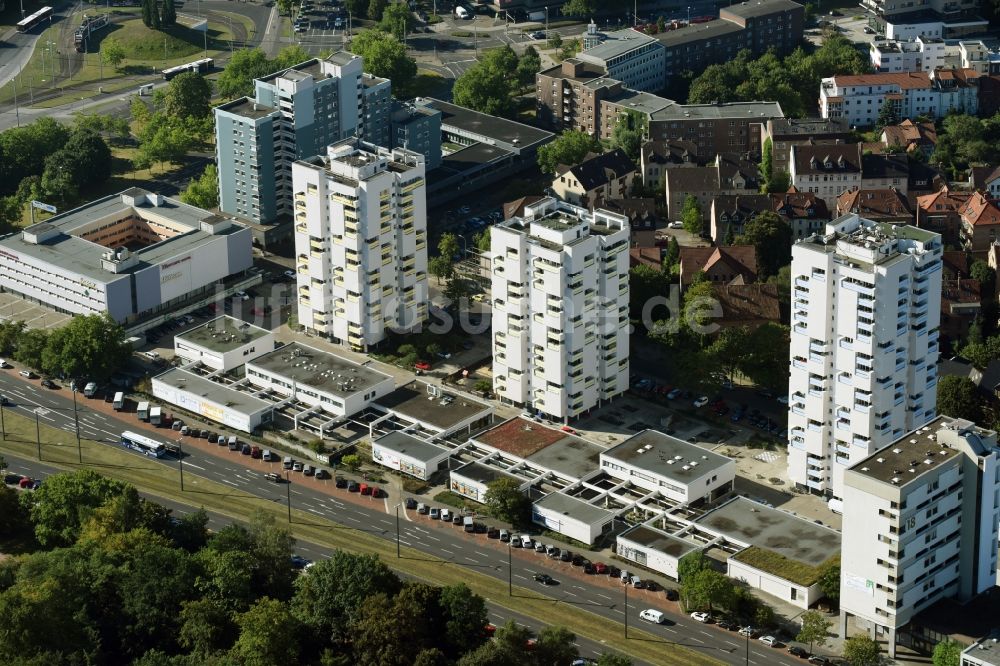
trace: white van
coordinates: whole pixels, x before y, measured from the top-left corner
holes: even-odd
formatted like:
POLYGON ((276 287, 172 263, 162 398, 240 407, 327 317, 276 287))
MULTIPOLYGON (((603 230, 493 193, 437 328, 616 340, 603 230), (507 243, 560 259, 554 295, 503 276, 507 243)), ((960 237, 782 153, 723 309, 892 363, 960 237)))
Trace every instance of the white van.
POLYGON ((440 518, 442 521, 446 521, 450 522, 452 518, 452 515, 449 509, 446 508, 441 510, 440 514, 440 518))
POLYGON ((124 392, 116 392, 114 396, 113 403, 113 408, 117 411, 121 411, 124 406, 124 392))
POLYGON ((522 543, 523 548, 533 548, 533 541, 531 537, 527 535, 522 535, 519 537, 522 543))
POLYGON ((262 453, 262 460, 265 462, 272 462, 273 456, 272 451, 264 449, 262 453))
POLYGON ((237 437, 235 436, 230 436, 228 439, 228 444, 231 449, 234 447, 239 445, 239 441, 237 437))
POLYGON ((653 609, 646 609, 641 611, 639 615, 640 619, 656 624, 664 624, 665 620, 664 614, 660 611, 653 609))
POLYGON ((466 8, 459 5, 454 8, 454 14, 457 19, 467 19, 471 18, 470 14, 466 8))

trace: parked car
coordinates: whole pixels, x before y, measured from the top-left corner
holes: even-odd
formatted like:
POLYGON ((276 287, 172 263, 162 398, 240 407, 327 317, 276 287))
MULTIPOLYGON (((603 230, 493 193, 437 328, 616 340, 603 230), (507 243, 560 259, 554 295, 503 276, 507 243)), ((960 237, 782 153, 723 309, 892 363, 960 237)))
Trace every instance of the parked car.
POLYGON ((416 500, 412 498, 407 498, 405 501, 405 508, 409 510, 416 510, 418 505, 416 500))
POLYGON ((759 635, 756 629, 748 625, 741 628, 738 633, 742 636, 753 638, 759 635))
POLYGON ((780 645, 780 641, 775 637, 771 635, 767 635, 759 638, 758 641, 769 647, 777 647, 780 645))
POLYGON ((674 400, 681 396, 682 392, 680 388, 676 388, 668 392, 666 397, 670 400, 674 400))
POLYGON ((292 466, 292 470, 296 472, 302 472, 304 468, 304 463, 303 463, 299 461, 295 461, 292 466))
POLYGON ((303 476, 315 476, 315 467, 311 465, 305 465, 303 469, 303 476))
POLYGON ((323 480, 324 479, 329 479, 331 476, 329 472, 325 469, 320 468, 315 471, 315 478, 323 480))
POLYGON ((487 537, 490 539, 499 539, 501 534, 499 528, 490 528, 487 533, 487 537))
POLYGON ((824 656, 814 655, 808 658, 808 663, 813 664, 816 666, 832 666, 833 662, 828 658, 824 656))
POLYGON ((805 659, 810 657, 810 653, 802 647, 796 646, 788 646, 788 652, 794 656, 805 659))
POLYGON ((602 575, 607 573, 608 568, 606 564, 601 562, 594 563, 595 574, 600 574, 602 575))
POLYGON ((534 549, 536 553, 545 553, 546 551, 546 546, 540 542, 536 542, 534 549))
POLYGON ((59 387, 52 380, 48 378, 41 379, 41 386, 48 389, 56 389, 59 387))
POLYGON ((704 406, 709 403, 709 398, 706 396, 702 396, 695 400, 693 404, 695 408, 700 408, 704 406))
POLYGON ((359 484, 356 481, 350 480, 347 485, 347 492, 358 492, 360 488, 359 484))
POLYGON ((417 361, 414 365, 415 369, 423 371, 429 371, 431 368, 431 364, 426 361, 417 361))
MULTIPOLYGON (((338 488, 343 489, 348 487, 348 480, 341 476, 337 476, 335 479, 335 487, 338 488)), ((411 508, 408 503, 406 508, 411 508)), ((415 506, 412 508, 416 508, 415 506)))

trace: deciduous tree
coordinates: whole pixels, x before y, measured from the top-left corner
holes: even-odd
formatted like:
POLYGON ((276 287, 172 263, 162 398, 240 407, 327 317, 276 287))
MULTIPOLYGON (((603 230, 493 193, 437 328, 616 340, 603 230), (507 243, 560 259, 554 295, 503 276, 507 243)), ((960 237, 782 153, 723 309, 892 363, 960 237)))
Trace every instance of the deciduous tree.
POLYGON ((239 636, 231 651, 231 655, 242 666, 284 666, 288 664, 298 663, 299 649, 299 633, 302 625, 283 602, 264 597, 245 613, 238 615, 239 636))
POLYGON ((599 141, 592 136, 582 131, 571 130, 564 132, 551 142, 538 148, 538 165, 543 173, 554 175, 560 165, 573 166, 583 161, 589 153, 600 153, 601 149, 599 141))
POLYGON ((181 195, 181 201, 205 209, 213 209, 219 206, 219 188, 217 166, 213 163, 209 163, 200 177, 191 181, 186 189, 181 195))
POLYGON ((946 638, 935 646, 932 657, 933 666, 959 666, 963 649, 961 645, 955 641, 946 638))
POLYGON ((396 37, 400 42, 404 42, 406 37, 411 32, 415 22, 413 15, 408 6, 405 0, 390 3, 382 13, 379 25, 380 28, 396 37))
POLYGON ((867 634, 859 634, 849 637, 844 643, 843 655, 850 666, 878 666, 882 660, 879 644, 867 634))
POLYGON ((830 628, 833 623, 829 620, 820 612, 813 610, 809 610, 801 615, 801 627, 795 639, 800 642, 808 643, 810 652, 813 650, 814 644, 821 647, 826 644, 830 628))
POLYGON ((212 93, 211 83, 202 74, 195 72, 185 72, 175 77, 169 82, 164 100, 164 111, 168 116, 176 118, 204 118, 209 116, 212 93))
POLYGON ((484 502, 493 516, 517 526, 524 524, 530 519, 531 502, 520 489, 520 484, 517 480, 507 477, 502 477, 489 483, 484 498, 484 502))
POLYGON ((407 55, 404 44, 392 34, 378 30, 366 30, 351 40, 351 51, 363 58, 366 72, 391 80, 394 88, 406 89, 411 83, 417 71, 416 62, 407 55))
POLYGON ((983 400, 975 383, 966 377, 958 376, 946 376, 939 379, 937 390, 937 413, 957 418, 966 419, 976 422, 982 419, 981 405, 983 400))
POLYGON ((736 238, 736 244, 752 245, 756 248, 758 278, 763 279, 776 274, 781 267, 791 262, 792 231, 789 223, 772 211, 764 211, 756 216, 744 226, 743 233, 736 238))
POLYGON ((688 195, 685 199, 681 213, 681 217, 685 230, 692 234, 699 235, 704 231, 704 221, 701 206, 697 198, 692 195, 688 195))
POLYGON ((120 495, 129 487, 125 483, 108 478, 89 470, 82 470, 70 473, 60 473, 49 476, 41 487, 33 493, 22 495, 22 500, 29 510, 37 541, 42 545, 48 547, 68 546, 75 543, 83 522, 91 512, 101 506, 112 496, 120 495))

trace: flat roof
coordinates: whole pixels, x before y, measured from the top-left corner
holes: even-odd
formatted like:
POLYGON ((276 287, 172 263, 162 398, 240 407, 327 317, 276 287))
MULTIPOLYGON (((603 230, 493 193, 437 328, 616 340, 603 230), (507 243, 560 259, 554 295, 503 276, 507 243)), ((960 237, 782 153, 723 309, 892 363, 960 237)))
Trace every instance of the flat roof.
POLYGON ((559 514, 568 516, 573 519, 590 524, 601 523, 611 519, 615 514, 613 512, 560 492, 554 492, 533 503, 535 506, 559 514))
POLYGON ((443 455, 447 455, 450 450, 444 447, 414 436, 402 431, 393 431, 373 440, 373 445, 377 444, 394 452, 425 463, 431 462, 443 455))
POLYGON ((217 109, 239 116, 253 119, 257 119, 268 116, 277 111, 276 108, 256 101, 248 97, 245 97, 217 106, 217 109))
POLYGON ((353 362, 343 357, 307 346, 297 342, 293 342, 248 362, 247 365, 258 367, 267 372, 330 394, 343 397, 365 392, 386 380, 392 380, 390 376, 353 362))
POLYGON ((679 104, 669 105, 655 112, 651 116, 653 120, 706 119, 770 119, 784 117, 779 102, 759 101, 738 102, 709 104, 679 104))
POLYGON ((591 48, 584 50, 577 54, 578 59, 583 56, 605 61, 622 55, 643 46, 656 41, 657 39, 631 28, 621 30, 605 33, 605 40, 591 48))
POLYGON ((492 412, 492 408, 488 405, 474 400, 467 396, 440 390, 435 398, 428 393, 428 383, 416 381, 400 387, 376 401, 375 405, 405 418, 430 425, 443 431, 448 430, 479 415, 486 416, 492 412))
POLYGON ((840 554, 841 534, 834 530, 741 496, 732 500, 696 519, 695 523, 731 538, 780 555, 786 558, 817 568, 835 555, 840 554))
POLYGON ((46 262, 101 283, 109 283, 120 279, 125 275, 175 257, 195 248, 217 236, 224 236, 246 228, 234 220, 136 187, 95 200, 14 233, 0 241, 1 248, 46 262), (102 255, 113 249, 76 235, 87 231, 85 227, 99 220, 124 219, 134 216, 146 220, 158 218, 179 227, 179 233, 130 252, 138 260, 133 267, 114 273, 102 269, 102 255), (202 230, 202 222, 216 225, 224 221, 229 228, 220 227, 214 235, 202 230), (37 243, 25 240, 25 235, 36 234, 44 238, 37 243), (132 198, 134 204, 126 203, 126 198, 132 198))
POLYGON ((483 165, 493 163, 512 155, 512 152, 500 146, 492 145, 478 142, 453 152, 442 156, 442 167, 458 172, 462 172, 478 168, 483 165))
POLYGON ((685 484, 732 463, 732 459, 669 435, 653 430, 644 430, 602 454, 606 458, 613 459, 650 472, 662 477, 685 484))
POLYGON ((651 114, 672 105, 677 105, 674 101, 651 93, 626 89, 623 93, 612 100, 608 100, 608 104, 615 104, 627 109, 647 114, 651 114))
POLYGON ((736 23, 723 19, 717 19, 706 23, 692 24, 673 30, 667 31, 657 34, 655 38, 667 48, 671 48, 688 44, 692 42, 710 39, 740 32, 746 29, 736 23))
POLYGON ((901 485, 911 482, 926 472, 930 471, 960 454, 959 450, 937 443, 937 431, 950 424, 954 419, 946 416, 940 416, 916 430, 906 434, 891 444, 857 463, 850 468, 852 472, 886 483, 901 485))
POLYGON ((520 458, 525 459, 544 448, 566 437, 566 433, 520 417, 516 417, 477 435, 475 440, 493 448, 512 454, 520 458))
POLYGON ((604 447, 574 435, 567 435, 529 456, 526 460, 531 463, 554 471, 573 479, 582 479, 592 472, 599 470, 600 464, 600 454, 604 451, 604 447))
POLYGON ((483 136, 512 145, 516 145, 522 149, 546 142, 554 138, 552 133, 512 121, 482 113, 433 98, 426 98, 431 107, 442 112, 442 129, 453 127, 459 130, 483 136))
POLYGON ((509 478, 517 480, 520 484, 525 481, 499 468, 477 462, 472 462, 456 469, 452 470, 452 474, 456 474, 476 482, 486 485, 500 478, 509 478))
POLYGON ((254 414, 272 408, 274 403, 258 398, 247 392, 237 390, 216 382, 194 373, 178 368, 171 368, 153 378, 176 389, 182 390, 222 406, 229 410, 243 414, 254 414))
POLYGON ((700 546, 647 525, 639 525, 622 533, 619 538, 630 540, 641 545, 664 553, 678 559, 699 548, 700 546))
POLYGON ((748 0, 720 8, 721 10, 730 14, 744 18, 757 17, 780 12, 798 9, 802 9, 804 6, 791 0, 748 0))
POLYGON ((962 654, 989 664, 1000 664, 1000 631, 996 631, 990 636, 982 639, 964 650, 962 654))
POLYGON ((236 349, 268 335, 270 331, 227 315, 223 315, 175 336, 175 342, 186 342, 213 351, 222 353, 236 349))

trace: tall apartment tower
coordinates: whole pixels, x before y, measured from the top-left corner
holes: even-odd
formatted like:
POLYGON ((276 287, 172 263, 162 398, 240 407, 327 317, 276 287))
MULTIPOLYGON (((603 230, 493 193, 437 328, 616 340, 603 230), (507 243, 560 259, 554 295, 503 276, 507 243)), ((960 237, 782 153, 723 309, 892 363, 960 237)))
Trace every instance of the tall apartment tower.
POLYGON ((428 295, 427 266, 425 158, 421 154, 401 149, 390 150, 353 138, 329 146, 326 154, 295 162, 292 166, 299 324, 360 351, 385 339, 388 329, 408 330, 426 319, 428 295))
POLYGON ((895 657, 896 632, 921 611, 944 597, 964 602, 997 585, 998 523, 1000 519, 1000 449, 995 432, 976 427, 972 422, 940 416, 848 469, 844 476, 844 504, 840 592, 841 636, 846 636, 848 616, 855 617, 855 625, 888 639, 889 657, 895 657))
POLYGON ((912 226, 877 223, 850 213, 827 224, 826 233, 803 238, 793 246, 791 271, 793 280, 789 392, 788 476, 797 486, 834 497, 834 505, 842 498, 844 470, 935 417, 942 258, 941 236, 912 226))
POLYGON ((263 226, 290 219, 292 212, 292 183, 291 166, 294 161, 322 153, 327 145, 355 135, 371 136, 378 140, 388 141, 389 82, 363 73, 362 58, 341 50, 325 59, 313 59, 254 81, 256 95, 232 101, 215 108, 216 128, 216 154, 219 176, 220 210, 263 226))
POLYGON ((548 197, 525 208, 524 218, 511 218, 491 231, 493 352, 494 390, 501 400, 565 422, 628 389, 629 369, 628 305, 629 299, 628 270, 629 223, 626 217, 598 209, 593 212, 548 197))

